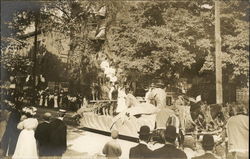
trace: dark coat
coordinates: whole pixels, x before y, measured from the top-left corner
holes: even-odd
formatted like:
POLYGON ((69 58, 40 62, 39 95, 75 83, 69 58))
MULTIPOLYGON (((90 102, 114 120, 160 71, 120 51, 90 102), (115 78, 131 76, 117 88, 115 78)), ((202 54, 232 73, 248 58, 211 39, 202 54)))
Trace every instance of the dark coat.
POLYGON ((186 154, 182 151, 178 149, 173 145, 169 144, 167 144, 162 147, 158 149, 153 152, 153 158, 162 159, 187 159, 187 158, 186 154))
POLYGON ((50 127, 50 123, 44 122, 42 123, 40 123, 37 128, 35 132, 35 137, 38 142, 39 148, 39 155, 42 156, 50 156, 50 131, 51 133, 50 127))
POLYGON ((139 143, 141 144, 139 144, 136 146, 131 148, 129 154, 129 159, 139 159, 152 158, 152 155, 153 151, 148 148, 147 145, 143 144, 139 143))
POLYGON ((1 143, 1 147, 3 150, 3 155, 7 155, 6 154, 9 146, 9 150, 8 153, 9 155, 13 155, 15 150, 18 138, 20 132, 21 131, 17 129, 17 124, 20 122, 21 114, 17 109, 12 109, 6 126, 6 129, 3 136, 1 143))
POLYGON ((52 156, 62 156, 62 154, 66 151, 67 147, 67 127, 65 123, 61 120, 59 119, 55 119, 50 123, 51 125, 50 139, 52 156))
POLYGON ((219 158, 214 155, 215 154, 210 153, 206 153, 200 156, 194 157, 191 159, 217 159, 219 158))

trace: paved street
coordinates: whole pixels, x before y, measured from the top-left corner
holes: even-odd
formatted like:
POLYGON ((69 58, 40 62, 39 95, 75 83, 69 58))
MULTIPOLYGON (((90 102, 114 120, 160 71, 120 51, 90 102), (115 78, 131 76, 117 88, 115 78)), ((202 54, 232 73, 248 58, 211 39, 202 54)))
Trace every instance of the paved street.
MULTIPOLYGON (((64 155, 63 154, 63 158, 105 158, 102 154, 102 149, 106 142, 112 139, 108 136, 101 135, 94 133, 78 129, 74 127, 70 126, 68 128, 68 135, 67 139, 68 149, 64 155)), ((122 154, 121 158, 128 158, 129 152, 130 147, 131 147, 137 144, 132 142, 121 140, 119 140, 122 150, 122 154)))

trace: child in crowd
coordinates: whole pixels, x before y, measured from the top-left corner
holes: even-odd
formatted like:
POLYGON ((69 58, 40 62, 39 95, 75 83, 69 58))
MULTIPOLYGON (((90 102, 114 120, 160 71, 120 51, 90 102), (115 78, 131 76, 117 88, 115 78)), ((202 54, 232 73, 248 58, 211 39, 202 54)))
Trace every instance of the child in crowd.
POLYGON ((111 133, 112 140, 106 143, 103 149, 103 154, 105 154, 108 159, 117 159, 121 156, 122 152, 120 145, 117 140, 119 135, 119 132, 117 130, 113 130, 111 133))

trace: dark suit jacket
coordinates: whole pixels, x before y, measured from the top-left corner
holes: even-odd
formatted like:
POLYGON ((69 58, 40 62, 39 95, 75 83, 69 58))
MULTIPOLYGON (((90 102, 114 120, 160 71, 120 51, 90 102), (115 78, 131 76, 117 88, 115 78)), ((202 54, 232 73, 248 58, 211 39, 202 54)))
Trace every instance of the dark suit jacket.
POLYGON ((153 158, 162 159, 187 159, 187 158, 186 154, 182 151, 178 149, 173 145, 169 144, 165 144, 164 146, 158 149, 153 152, 153 158))
POLYGON ((9 146, 9 150, 8 153, 9 155, 13 155, 15 150, 18 138, 20 132, 21 131, 17 129, 17 125, 19 122, 21 117, 21 113, 16 109, 11 109, 11 111, 6 127, 6 129, 3 136, 1 143, 1 148, 3 149, 3 153, 5 156, 9 146))
POLYGON ((215 154, 210 153, 206 153, 200 156, 194 157, 191 159, 217 159, 219 158, 214 155, 215 154))
POLYGON ((35 137, 38 142, 39 146, 39 155, 42 156, 50 156, 50 131, 51 133, 50 127, 50 123, 44 122, 42 123, 40 123, 37 128, 35 132, 35 137))
POLYGON ((56 119, 49 124, 51 124, 51 128, 50 139, 52 156, 60 156, 66 151, 67 147, 67 129, 66 125, 63 121, 59 119, 56 119))
POLYGON ((148 145, 142 144, 141 143, 136 146, 131 148, 129 154, 129 159, 141 159, 148 158, 152 158, 152 152, 154 152, 150 150, 147 146, 148 145))

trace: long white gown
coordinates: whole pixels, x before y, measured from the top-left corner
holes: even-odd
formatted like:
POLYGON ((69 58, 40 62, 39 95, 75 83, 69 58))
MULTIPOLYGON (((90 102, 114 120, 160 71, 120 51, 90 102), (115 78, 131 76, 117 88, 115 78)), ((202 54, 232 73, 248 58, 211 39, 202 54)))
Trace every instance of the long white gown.
POLYGON ((127 109, 126 103, 125 102, 126 94, 124 89, 119 88, 118 90, 118 94, 117 107, 116 112, 120 113, 121 112, 125 110, 126 109, 127 109))
POLYGON ((12 159, 38 159, 38 155, 37 148, 36 140, 34 136, 34 131, 38 125, 38 120, 34 118, 29 118, 24 120, 18 124, 18 128, 22 130, 18 138, 18 139, 15 151, 13 156, 12 159))

